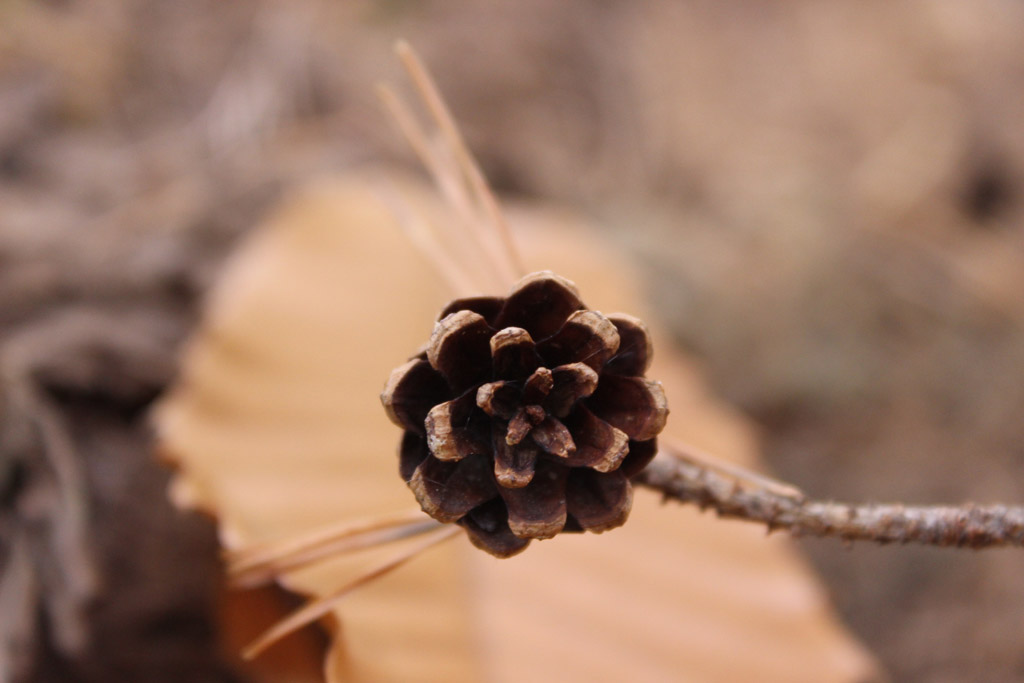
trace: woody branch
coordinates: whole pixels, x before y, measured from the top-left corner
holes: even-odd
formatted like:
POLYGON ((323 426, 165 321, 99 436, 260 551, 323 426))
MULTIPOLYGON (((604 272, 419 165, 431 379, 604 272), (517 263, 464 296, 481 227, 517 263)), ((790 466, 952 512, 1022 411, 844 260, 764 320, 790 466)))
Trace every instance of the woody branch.
POLYGON ((811 500, 798 493, 767 485, 738 480, 734 475, 664 452, 633 479, 637 484, 661 492, 665 498, 716 510, 718 516, 762 523, 771 531, 782 529, 796 536, 836 537, 847 541, 866 540, 881 543, 912 543, 944 547, 986 548, 1008 546, 1024 547, 1024 507, 1003 505, 913 506, 898 504, 853 504, 811 500))

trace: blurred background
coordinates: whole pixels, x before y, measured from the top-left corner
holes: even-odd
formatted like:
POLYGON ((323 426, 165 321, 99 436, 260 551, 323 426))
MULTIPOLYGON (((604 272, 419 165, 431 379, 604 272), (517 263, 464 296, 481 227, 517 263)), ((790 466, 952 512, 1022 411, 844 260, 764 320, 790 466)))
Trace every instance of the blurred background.
MULTIPOLYGON (((121 431, 175 372, 167 354, 196 321, 197 301, 236 240, 288 191, 325 172, 386 163, 416 168, 403 143, 379 113, 372 83, 398 78, 391 43, 402 36, 423 53, 493 185, 507 201, 544 199, 579 209, 640 263, 650 295, 681 344, 699 356, 714 389, 757 422, 770 469, 819 498, 914 502, 1024 502, 1024 5, 1013 0, 579 2, 496 0, 487 3, 295 0, 288 2, 0 0, 0 338, 7 375, 29 372, 72 417, 72 430, 90 456, 78 469, 100 511, 88 538, 101 563, 133 578, 90 615, 101 634, 93 664, 61 664, 44 643, 75 640, 54 606, 43 626, 9 600, 35 585, 17 572, 20 525, 28 518, 58 540, 23 552, 65 566, 78 550, 61 541, 69 523, 46 516, 62 475, 40 473, 33 437, 11 417, 24 402, 8 383, 0 493, 4 566, 5 636, 50 630, 24 651, 49 676, 109 677, 111 656, 125 672, 160 662, 219 681, 202 604, 216 590, 215 545, 208 521, 177 515, 158 500, 167 474, 136 456, 146 430, 121 431), (155 359, 105 391, 118 402, 98 420, 94 384, 108 360, 86 353, 111 329, 155 359), (153 546, 144 560, 126 537, 153 546), (159 648, 151 645, 154 632, 172 633, 159 648)), ((844 546, 832 541, 803 541, 843 617, 899 680, 1024 680, 1022 557, 1014 551, 967 552, 844 546)), ((90 584, 91 578, 60 576, 33 588, 46 597, 90 584)))

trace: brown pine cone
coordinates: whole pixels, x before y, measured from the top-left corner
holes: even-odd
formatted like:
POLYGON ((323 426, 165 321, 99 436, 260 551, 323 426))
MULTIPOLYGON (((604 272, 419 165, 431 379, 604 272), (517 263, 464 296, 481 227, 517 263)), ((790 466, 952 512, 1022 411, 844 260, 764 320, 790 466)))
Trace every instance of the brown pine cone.
POLYGON ((389 418, 406 430, 400 448, 400 472, 425 512, 441 522, 456 522, 466 529, 474 545, 498 557, 508 557, 524 549, 532 539, 550 538, 562 531, 604 531, 625 523, 633 499, 629 478, 646 466, 656 453, 656 437, 665 425, 668 410, 661 384, 643 378, 652 353, 646 326, 630 315, 607 316, 585 308, 574 284, 552 273, 540 271, 521 280, 507 298, 482 297, 452 301, 442 312, 425 351, 392 372, 381 398, 389 418))

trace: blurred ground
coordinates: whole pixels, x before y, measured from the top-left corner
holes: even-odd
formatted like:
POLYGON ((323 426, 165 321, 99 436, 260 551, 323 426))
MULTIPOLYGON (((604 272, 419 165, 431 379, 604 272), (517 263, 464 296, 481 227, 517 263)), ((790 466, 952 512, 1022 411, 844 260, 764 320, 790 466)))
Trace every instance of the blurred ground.
MULTIPOLYGON (((1024 220, 1024 50, 1024 7, 1012 0, 861 2, 492 2, 470 9, 452 2, 331 3, 306 0, 236 4, 206 0, 107 2, 0 0, 0 334, 5 342, 65 308, 156 310, 173 331, 147 332, 170 350, 191 323, 196 300, 233 240, 287 189, 323 171, 386 160, 409 163, 402 145, 377 112, 371 84, 396 73, 389 44, 404 36, 424 53, 491 178, 505 195, 551 199, 583 208, 648 265, 650 291, 682 342, 702 355, 715 387, 761 423, 767 456, 777 473, 821 497, 927 502, 1024 501, 1024 220)), ((841 546, 830 542, 806 542, 844 615, 899 680, 1024 680, 1019 616, 1024 610, 1020 556, 1010 551, 983 553, 841 546)))

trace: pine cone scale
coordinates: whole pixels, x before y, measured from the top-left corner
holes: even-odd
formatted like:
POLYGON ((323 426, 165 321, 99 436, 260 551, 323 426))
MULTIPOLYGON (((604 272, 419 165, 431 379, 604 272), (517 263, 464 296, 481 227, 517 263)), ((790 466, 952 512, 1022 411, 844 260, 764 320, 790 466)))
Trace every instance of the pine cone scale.
POLYGON ((520 282, 506 300, 493 325, 500 330, 510 327, 519 327, 527 330, 534 340, 542 340, 556 333, 572 313, 583 308, 583 304, 575 287, 571 282, 551 273, 545 272, 529 275, 520 282))
POLYGON ((404 433, 400 446, 399 471, 404 481, 408 484, 414 475, 416 470, 431 454, 424 439, 413 431, 408 430, 404 433))
POLYGON ((429 411, 424 421, 428 447, 433 456, 440 460, 456 461, 472 454, 486 454, 489 450, 487 443, 481 436, 472 414, 475 403, 474 397, 470 392, 460 397, 437 405, 429 411))
POLYGON ((576 361, 584 363, 596 371, 601 370, 605 364, 618 350, 620 340, 616 327, 599 312, 588 310, 581 310, 572 314, 558 332, 538 345, 538 350, 542 358, 551 365, 560 365, 576 361))
POLYGON ((570 432, 563 423, 553 417, 546 417, 542 422, 534 427, 531 433, 534 443, 547 453, 558 458, 566 458, 576 452, 576 444, 570 432))
POLYGON ((425 434, 424 420, 433 406, 451 397, 450 391, 443 378, 438 375, 427 361, 419 359, 413 359, 393 370, 381 396, 389 419, 397 425, 421 435, 425 434))
POLYGON ((417 467, 408 484, 422 508, 429 515, 442 522, 455 522, 476 507, 494 498, 497 492, 491 469, 490 459, 482 455, 474 455, 455 462, 447 462, 428 457, 417 467))
POLYGON ((490 339, 494 331, 482 316, 472 311, 459 311, 444 318, 436 323, 427 349, 427 358, 431 366, 441 374, 454 392, 458 393, 488 378, 490 367, 490 339))
POLYGON ((482 296, 454 300, 447 305, 438 316, 439 321, 453 313, 464 310, 471 311, 480 315, 493 327, 496 319, 505 303, 505 299, 498 297, 482 296))
POLYGON ((552 370, 553 386, 547 397, 544 405, 548 412, 558 418, 565 418, 580 399, 590 396, 598 386, 599 375, 585 363, 572 363, 556 367, 552 370))
POLYGON ((511 557, 524 549, 530 543, 530 539, 524 539, 514 535, 509 528, 507 510, 501 498, 497 498, 489 503, 475 509, 457 523, 465 528, 470 541, 477 547, 499 558, 511 557))
POLYGON ((524 405, 539 405, 545 400, 553 387, 554 382, 551 370, 546 367, 540 367, 531 374, 527 379, 524 386, 522 394, 521 401, 524 405))
POLYGON ((567 507, 574 520, 586 531, 597 533, 616 527, 624 523, 631 509, 632 497, 632 488, 626 476, 619 472, 612 472, 604 476, 595 476, 593 472, 583 469, 577 469, 572 472, 566 489, 567 507))
POLYGON ((537 458, 539 454, 538 449, 531 444, 518 444, 512 445, 507 442, 507 430, 499 423, 495 423, 493 437, 494 456, 495 462, 494 473, 499 485, 506 488, 521 488, 529 484, 534 475, 537 458))
POLYGON ((533 423, 531 416, 526 407, 520 407, 509 422, 505 431, 505 444, 512 447, 519 446, 533 429, 533 423))
POLYGON ((664 427, 667 420, 668 408, 664 392, 659 383, 637 377, 626 377, 611 375, 602 379, 597 389, 590 399, 588 405, 596 415, 613 426, 623 431, 633 440, 644 441, 655 437, 664 427))
POLYGON ((527 378, 540 367, 542 361, 536 350, 533 339, 525 329, 513 327, 509 327, 501 330, 491 337, 490 344, 494 375, 514 380, 527 378))
POLYGON ((641 471, 657 454, 657 446, 656 439, 652 439, 645 441, 638 441, 630 440, 628 444, 628 452, 626 456, 622 461, 617 470, 628 478, 633 476, 641 471))
POLYGON ((584 407, 580 407, 575 413, 570 432, 575 435, 575 440, 577 445, 576 452, 568 457, 566 464, 575 467, 586 467, 601 472, 609 472, 617 469, 630 451, 628 435, 602 420, 584 407))
POLYGON ((619 336, 620 342, 617 352, 605 365, 605 372, 626 376, 643 376, 649 367, 653 352, 650 335, 644 323, 637 318, 626 314, 618 313, 607 316, 609 320, 615 326, 619 336))
POLYGON ((499 492, 508 510, 508 525, 513 534, 521 538, 534 539, 551 538, 563 530, 566 521, 567 509, 565 494, 569 468, 562 465, 540 460, 537 465, 533 480, 525 487, 512 489, 499 487, 499 492))
POLYGON ((487 415, 508 420, 512 418, 518 409, 519 400, 521 392, 512 381, 499 381, 482 384, 476 394, 476 403, 487 415))

